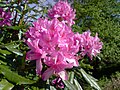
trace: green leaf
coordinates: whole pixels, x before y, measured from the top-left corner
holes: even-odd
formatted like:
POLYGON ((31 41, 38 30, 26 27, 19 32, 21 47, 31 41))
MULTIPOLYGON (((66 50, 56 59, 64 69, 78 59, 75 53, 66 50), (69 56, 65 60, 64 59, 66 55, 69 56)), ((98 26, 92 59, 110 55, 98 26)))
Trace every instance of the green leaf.
POLYGON ((22 84, 31 84, 35 83, 35 81, 27 79, 24 77, 23 77, 12 71, 6 66, 2 65, 0 65, 0 71, 5 77, 6 78, 10 81, 17 84, 21 85, 22 84))
POLYGON ((93 69, 93 66, 89 65, 91 64, 86 64, 82 61, 81 60, 80 66, 83 68, 89 69, 93 69))
POLYGON ((15 7, 18 12, 21 12, 22 10, 21 6, 17 6, 15 7))
POLYGON ((11 48, 15 48, 19 47, 19 45, 15 45, 15 42, 10 43, 4 44, 5 47, 11 48))
POLYGON ((66 86, 64 89, 65 90, 69 90, 66 86))
POLYGON ((68 81, 67 80, 63 80, 64 83, 69 90, 77 90, 75 86, 76 85, 74 85, 68 81))
POLYGON ((23 55, 19 50, 12 48, 7 48, 8 50, 18 55, 23 56, 23 55))
POLYGON ((3 20, 3 18, 0 18, 0 20, 3 20))
POLYGON ((10 26, 5 28, 7 28, 15 30, 19 30, 25 27, 22 25, 18 26, 10 26))
POLYGON ((92 77, 89 75, 81 68, 80 71, 87 82, 93 87, 98 90, 102 90, 101 89, 98 84, 97 84, 93 78, 94 77, 92 77))
POLYGON ((28 0, 29 2, 28 1, 29 4, 36 3, 37 5, 38 1, 39 0, 28 0))
POLYGON ((5 45, 6 48, 10 51, 18 55, 23 56, 23 52, 22 54, 18 49, 15 48, 19 46, 20 45, 15 45, 11 44, 9 45, 5 45))
POLYGON ((4 0, 0 0, 0 6, 1 7, 8 7, 12 5, 10 4, 6 4, 5 2, 1 2, 2 1, 4 0))
POLYGON ((52 86, 50 86, 50 90, 56 90, 56 88, 52 86))
POLYGON ((97 79, 92 76, 88 74, 89 77, 95 81, 99 81, 97 79))
POLYGON ((1 50, 0 48, 0 53, 4 55, 7 54, 8 54, 8 55, 12 53, 6 50, 1 50))
POLYGON ((3 55, 0 55, 0 58, 5 59, 7 58, 3 55))
POLYGON ((6 65, 8 63, 6 63, 1 60, 0 59, 0 64, 2 64, 6 65))
POLYGON ((41 89, 38 87, 33 86, 29 89, 26 90, 44 90, 46 89, 41 88, 43 89, 41 89))
POLYGON ((81 86, 75 78, 74 81, 74 82, 77 88, 77 90, 83 90, 81 86))
POLYGON ((0 42, 2 42, 4 38, 5 35, 2 34, 2 37, 0 38, 0 42))
POLYGON ((74 72, 70 72, 69 75, 69 79, 70 83, 74 84, 73 83, 74 77, 74 72))
POLYGON ((22 39, 22 35, 23 33, 20 29, 18 34, 19 40, 22 39))
POLYGON ((0 83, 0 90, 10 90, 15 86, 7 81, 8 80, 3 79, 2 80, 0 83))

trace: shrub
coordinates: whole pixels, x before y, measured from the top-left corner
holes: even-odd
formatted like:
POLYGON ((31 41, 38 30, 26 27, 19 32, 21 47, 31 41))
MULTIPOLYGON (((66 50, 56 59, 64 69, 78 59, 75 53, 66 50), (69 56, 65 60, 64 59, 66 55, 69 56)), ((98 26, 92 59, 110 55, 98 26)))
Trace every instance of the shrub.
POLYGON ((95 33, 98 32, 99 34, 99 36, 102 40, 104 44, 103 47, 101 54, 99 55, 101 59, 101 61, 97 59, 95 60, 97 61, 91 64, 94 64, 94 68, 93 73, 95 77, 99 78, 104 75, 110 76, 109 75, 112 73, 116 71, 120 70, 120 66, 119 68, 120 62, 120 27, 119 29, 120 21, 120 16, 119 18, 120 12, 120 2, 118 2, 115 0, 80 0, 75 0, 73 6, 75 7, 76 11, 76 16, 77 14, 76 21, 76 25, 73 26, 74 30, 74 31, 78 31, 81 32, 87 30, 85 29, 90 29, 91 31, 95 33))

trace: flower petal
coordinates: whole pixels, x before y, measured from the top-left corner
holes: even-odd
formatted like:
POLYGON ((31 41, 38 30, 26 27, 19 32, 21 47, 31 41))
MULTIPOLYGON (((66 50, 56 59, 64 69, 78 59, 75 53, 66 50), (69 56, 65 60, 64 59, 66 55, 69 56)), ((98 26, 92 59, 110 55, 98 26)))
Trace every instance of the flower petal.
POLYGON ((68 80, 68 76, 66 71, 65 70, 58 73, 58 75, 64 80, 68 80))
POLYGON ((42 64, 41 59, 40 60, 36 60, 36 73, 40 75, 41 75, 42 68, 42 64))
POLYGON ((42 75, 42 79, 45 81, 54 73, 54 69, 52 68, 48 68, 42 75))

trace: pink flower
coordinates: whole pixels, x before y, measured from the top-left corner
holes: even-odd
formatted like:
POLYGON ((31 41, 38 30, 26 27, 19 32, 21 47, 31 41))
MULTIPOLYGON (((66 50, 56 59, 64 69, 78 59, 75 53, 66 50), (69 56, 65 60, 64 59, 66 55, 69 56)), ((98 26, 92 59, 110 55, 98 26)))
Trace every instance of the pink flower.
POLYGON ((65 22, 66 23, 70 26, 76 23, 73 21, 75 18, 75 12, 70 6, 67 2, 68 1, 60 1, 54 5, 52 9, 48 11, 48 15, 51 19, 56 18, 57 18, 61 21, 65 22))
POLYGON ((99 41, 101 40, 98 38, 98 34, 97 33, 95 37, 91 36, 89 35, 91 35, 90 31, 88 31, 84 32, 84 33, 80 35, 80 49, 82 56, 88 55, 92 61, 92 57, 98 55, 96 54, 100 53, 100 51, 102 48, 103 43, 99 41))
POLYGON ((61 79, 56 79, 53 81, 58 87, 63 88, 63 83, 61 83, 61 80, 68 80, 68 77, 66 69, 71 69, 71 68, 79 66, 79 61, 78 63, 79 57, 77 53, 80 51, 81 56, 83 56, 88 55, 92 60, 92 57, 98 55, 96 54, 100 53, 100 49, 102 49, 102 42, 100 42, 100 38, 99 40, 97 33, 95 37, 91 36, 89 35, 91 35, 90 31, 85 32, 82 34, 77 33, 73 33, 71 28, 70 26, 74 24, 75 12, 70 6, 67 2, 61 1, 55 4, 55 5, 52 9, 48 11, 48 16, 52 19, 50 20, 46 18, 44 19, 40 18, 35 22, 33 22, 33 26, 29 28, 29 30, 25 33, 26 39, 25 41, 26 43, 29 47, 30 51, 27 52, 26 57, 27 60, 36 60, 36 73, 41 76, 44 81, 48 79, 53 75, 54 75, 60 78, 61 79))
MULTIPOLYGON (((55 74, 55 75, 60 77, 64 80, 67 80, 68 78, 67 71, 66 73, 65 69, 69 69, 73 67, 73 64, 71 63, 67 63, 65 60, 64 56, 63 56, 59 53, 54 61, 54 64, 53 62, 50 66, 49 64, 50 67, 44 72, 42 76, 43 80, 47 80, 51 75, 55 74)), ((46 63, 47 63, 47 62, 46 61, 46 63)))
POLYGON ((61 78, 59 77, 55 78, 57 79, 52 80, 52 85, 54 85, 58 88, 64 88, 64 84, 61 78))
POLYGON ((10 19, 11 17, 11 13, 9 12, 4 11, 3 8, 0 8, 0 26, 2 26, 6 25, 10 26, 11 24, 10 25, 11 21, 10 19))
POLYGON ((41 61, 43 53, 41 49, 38 45, 39 41, 39 39, 33 40, 30 38, 28 38, 28 40, 26 42, 29 47, 31 50, 27 52, 26 57, 27 60, 36 60, 36 72, 37 74, 41 74, 42 68, 42 61, 41 61))
POLYGON ((65 80, 69 78, 68 77, 65 69, 69 69, 73 67, 74 66, 79 66, 78 59, 75 55, 79 51, 79 47, 75 40, 74 39, 75 36, 70 27, 68 27, 65 23, 61 22, 56 18, 53 19, 49 21, 48 19, 43 19, 39 18, 36 22, 33 23, 33 27, 29 27, 31 28, 25 34, 27 39, 26 42, 30 49, 27 54, 26 57, 27 60, 36 60, 36 70, 37 74, 42 75, 43 80, 47 80, 50 76, 54 74, 54 75, 58 75, 60 77, 65 80), (41 73, 43 64, 45 64, 48 68, 43 74, 41 73))

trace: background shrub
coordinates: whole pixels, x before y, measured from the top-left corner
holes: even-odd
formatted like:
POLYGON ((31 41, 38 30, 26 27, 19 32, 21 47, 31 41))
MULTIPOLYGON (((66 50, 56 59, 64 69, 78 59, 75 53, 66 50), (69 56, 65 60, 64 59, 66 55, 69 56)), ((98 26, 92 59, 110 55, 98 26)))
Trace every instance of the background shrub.
POLYGON ((93 63, 94 68, 93 73, 93 74, 96 78, 100 78, 101 76, 105 75, 109 77, 110 75, 111 74, 115 72, 120 70, 120 35, 120 8, 120 2, 119 2, 115 0, 75 0, 73 5, 76 10, 76 25, 72 26, 74 27, 74 31, 78 31, 80 32, 85 31, 89 29, 93 32, 95 32, 92 34, 96 34, 94 33, 98 32, 99 36, 103 42, 104 43, 103 48, 100 55, 101 60, 97 60, 96 58, 96 62, 93 63))

